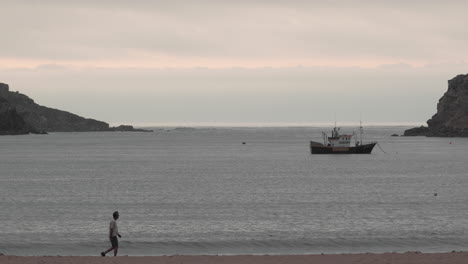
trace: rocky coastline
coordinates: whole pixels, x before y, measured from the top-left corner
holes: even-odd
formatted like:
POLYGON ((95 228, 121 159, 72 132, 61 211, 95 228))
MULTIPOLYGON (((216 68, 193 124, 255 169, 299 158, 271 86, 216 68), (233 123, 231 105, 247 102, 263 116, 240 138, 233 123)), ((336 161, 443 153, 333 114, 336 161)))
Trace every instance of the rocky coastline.
POLYGON ((448 90, 440 99, 437 105, 437 113, 431 117, 427 122, 428 126, 423 126, 409 129, 404 132, 404 136, 416 136, 439 137, 468 137, 468 74, 461 74, 448 81, 448 90))
POLYGON ((152 130, 136 129, 128 125, 123 125, 115 127, 111 127, 108 123, 92 119, 82 117, 72 113, 39 105, 35 103, 32 99, 25 95, 18 92, 10 92, 8 84, 0 83, 0 135, 17 135, 33 133, 34 134, 45 134, 48 132, 78 132, 101 131, 143 132, 152 132, 152 130))

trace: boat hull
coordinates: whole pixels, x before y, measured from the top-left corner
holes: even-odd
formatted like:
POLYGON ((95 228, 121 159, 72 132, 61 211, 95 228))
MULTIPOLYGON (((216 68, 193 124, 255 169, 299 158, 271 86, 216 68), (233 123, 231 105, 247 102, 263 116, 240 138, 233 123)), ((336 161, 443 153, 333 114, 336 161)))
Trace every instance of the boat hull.
POLYGON ((351 147, 334 147, 322 145, 318 145, 311 142, 310 149, 311 147, 311 153, 314 154, 370 154, 376 144, 375 142, 351 147))

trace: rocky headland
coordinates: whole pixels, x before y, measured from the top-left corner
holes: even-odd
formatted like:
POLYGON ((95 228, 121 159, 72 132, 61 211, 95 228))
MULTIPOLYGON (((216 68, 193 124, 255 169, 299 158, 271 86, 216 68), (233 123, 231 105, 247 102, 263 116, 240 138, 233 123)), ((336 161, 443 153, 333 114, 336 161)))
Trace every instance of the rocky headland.
POLYGON ((123 125, 116 127, 110 127, 108 123, 92 119, 82 117, 68 112, 39 105, 27 96, 18 92, 10 92, 8 84, 0 83, 0 135, 13 135, 35 133, 60 132, 76 132, 99 131, 120 131, 151 132, 151 130, 135 129, 133 126, 123 125))
POLYGON ((417 136, 440 137, 468 137, 468 74, 459 75, 448 81, 448 90, 440 99, 437 105, 437 113, 431 117, 427 122, 428 126, 423 126, 409 129, 404 132, 404 136, 417 136))
POLYGON ((28 125, 24 120, 17 112, 15 108, 8 103, 8 101, 0 97, 0 135, 16 135, 33 133, 37 132, 28 125))

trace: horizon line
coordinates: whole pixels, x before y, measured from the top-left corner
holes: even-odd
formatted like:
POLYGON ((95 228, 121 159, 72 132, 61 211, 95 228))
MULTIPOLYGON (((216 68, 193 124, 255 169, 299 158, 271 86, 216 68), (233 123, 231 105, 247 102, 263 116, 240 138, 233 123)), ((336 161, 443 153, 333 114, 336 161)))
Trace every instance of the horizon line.
MULTIPOLYGON (((117 126, 123 124, 129 124, 135 127, 204 127, 254 127, 252 128, 261 127, 334 127, 334 122, 135 122, 112 122, 109 126, 117 126)), ((427 124, 424 122, 362 122, 363 127, 376 126, 386 127, 391 126, 400 126, 417 127, 427 124)), ((338 122, 338 127, 360 127, 360 122, 338 122)))

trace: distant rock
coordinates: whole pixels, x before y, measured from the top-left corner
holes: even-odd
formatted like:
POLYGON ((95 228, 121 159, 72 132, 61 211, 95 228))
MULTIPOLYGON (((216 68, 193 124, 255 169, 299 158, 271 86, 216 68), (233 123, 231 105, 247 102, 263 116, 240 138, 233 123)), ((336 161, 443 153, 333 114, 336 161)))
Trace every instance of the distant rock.
POLYGON ((153 130, 139 129, 135 129, 133 126, 129 125, 121 125, 117 127, 112 127, 109 129, 113 131, 128 132, 153 132, 153 130))
POLYGON ((463 75, 459 75, 448 81, 448 90, 440 99, 437 105, 437 113, 432 118, 427 121, 428 127, 423 126, 416 128, 409 129, 404 132, 404 136, 418 136, 441 137, 468 137, 468 74, 463 75))
POLYGON ((0 117, 1 121, 0 128, 0 134, 14 134, 42 133, 49 132, 74 132, 97 131, 144 131, 140 129, 135 129, 131 126, 110 127, 108 123, 92 119, 82 117, 68 112, 39 105, 27 96, 18 92, 10 92, 8 84, 0 83, 0 101, 1 105, 0 117))
POLYGON ((418 136, 425 135, 429 133, 429 128, 424 126, 419 126, 421 127, 417 127, 409 129, 404 132, 404 136, 418 136))

